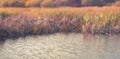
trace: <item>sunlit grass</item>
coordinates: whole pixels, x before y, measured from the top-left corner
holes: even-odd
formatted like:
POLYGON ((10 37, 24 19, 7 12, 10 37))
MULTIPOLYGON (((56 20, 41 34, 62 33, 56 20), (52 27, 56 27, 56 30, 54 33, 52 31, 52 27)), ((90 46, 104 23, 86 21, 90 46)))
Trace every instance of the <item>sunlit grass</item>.
POLYGON ((47 33, 64 32, 77 32, 94 33, 120 33, 120 8, 118 7, 89 7, 75 8, 71 8, 67 7, 69 8, 0 8, 0 30, 5 30, 9 32, 10 33, 14 32, 19 33, 25 34, 26 33, 42 34, 47 33))

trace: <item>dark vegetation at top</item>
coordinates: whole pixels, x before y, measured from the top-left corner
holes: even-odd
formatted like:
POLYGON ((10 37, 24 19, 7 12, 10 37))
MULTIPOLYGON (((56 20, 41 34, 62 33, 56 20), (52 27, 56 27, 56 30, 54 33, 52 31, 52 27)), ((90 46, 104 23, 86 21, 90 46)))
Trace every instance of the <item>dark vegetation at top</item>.
POLYGON ((84 6, 100 6, 111 5, 115 5, 120 6, 120 0, 0 0, 0 6, 3 7, 54 7, 67 6, 77 7, 84 6))

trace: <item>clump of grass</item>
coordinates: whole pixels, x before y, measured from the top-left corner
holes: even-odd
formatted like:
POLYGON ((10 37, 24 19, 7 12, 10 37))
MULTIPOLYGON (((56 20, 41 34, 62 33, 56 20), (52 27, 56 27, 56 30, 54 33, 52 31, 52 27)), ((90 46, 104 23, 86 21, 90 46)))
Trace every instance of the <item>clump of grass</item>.
POLYGON ((10 14, 6 12, 1 12, 0 15, 2 17, 6 17, 10 16, 10 14))

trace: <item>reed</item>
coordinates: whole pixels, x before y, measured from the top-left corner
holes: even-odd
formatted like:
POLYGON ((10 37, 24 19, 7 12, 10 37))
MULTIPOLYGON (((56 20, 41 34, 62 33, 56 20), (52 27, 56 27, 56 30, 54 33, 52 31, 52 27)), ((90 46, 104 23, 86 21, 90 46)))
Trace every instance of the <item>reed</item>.
POLYGON ((120 8, 118 7, 87 7, 75 8, 71 8, 67 7, 69 8, 0 8, 0 36, 5 35, 11 35, 12 33, 17 34, 23 34, 21 35, 30 34, 46 34, 60 32, 75 32, 90 33, 94 34, 96 33, 101 34, 105 34, 120 33, 120 8))

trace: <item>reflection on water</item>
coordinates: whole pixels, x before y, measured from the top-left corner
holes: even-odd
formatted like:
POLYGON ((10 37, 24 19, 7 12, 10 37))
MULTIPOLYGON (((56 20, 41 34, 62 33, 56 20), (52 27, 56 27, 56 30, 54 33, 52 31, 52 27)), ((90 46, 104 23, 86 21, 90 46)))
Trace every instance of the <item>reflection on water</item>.
POLYGON ((106 35, 108 36, 102 35, 90 35, 76 34, 72 33, 70 34, 57 34, 42 36, 29 36, 25 38, 19 38, 15 40, 9 39, 4 42, 4 44, 0 44, 0 59, 120 59, 120 35, 106 35))

